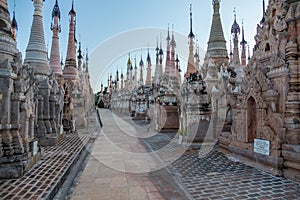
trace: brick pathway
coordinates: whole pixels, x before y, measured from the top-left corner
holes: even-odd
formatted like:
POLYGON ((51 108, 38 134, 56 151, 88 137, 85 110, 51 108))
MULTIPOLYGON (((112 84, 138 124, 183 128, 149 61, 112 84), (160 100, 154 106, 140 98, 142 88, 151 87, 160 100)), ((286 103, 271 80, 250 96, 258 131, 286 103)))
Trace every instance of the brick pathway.
POLYGON ((60 142, 55 146, 49 147, 45 147, 45 156, 29 171, 21 178, 17 179, 7 180, 0 180, 0 199, 10 200, 17 199, 15 200, 26 199, 32 200, 41 199, 52 199, 71 169, 71 168, 78 158, 79 155, 85 147, 93 135, 93 133, 99 129, 99 125, 96 125, 97 122, 94 116, 90 121, 91 128, 85 130, 81 130, 77 133, 71 134, 67 134, 66 138, 60 142))
MULTIPOLYGON (((199 158, 197 149, 192 149, 191 151, 187 151, 177 160, 168 167, 172 173, 193 197, 195 199, 250 199, 254 200, 259 199, 292 199, 290 200, 300 199, 300 184, 286 179, 282 177, 276 177, 263 171, 251 167, 228 158, 224 154, 214 150, 205 157, 203 158, 199 158)), ((169 134, 158 134, 150 138, 144 139, 144 142, 153 149, 156 150, 163 148, 167 145, 172 146, 174 152, 175 152, 183 148, 177 144, 172 140, 175 136, 174 132, 169 134)), ((172 152, 170 155, 162 154, 160 156, 163 160, 167 160, 167 158, 172 156, 172 152)))
POLYGON ((156 155, 148 154, 148 149, 142 145, 138 136, 144 136, 151 133, 145 132, 144 126, 140 129, 129 122, 118 117, 113 115, 109 110, 101 110, 100 112, 102 121, 104 125, 99 136, 95 142, 92 152, 82 173, 77 183, 73 195, 71 199, 76 200, 119 200, 136 200, 167 199, 181 200, 188 199, 175 182, 166 169, 156 170, 156 164, 160 163, 156 155))

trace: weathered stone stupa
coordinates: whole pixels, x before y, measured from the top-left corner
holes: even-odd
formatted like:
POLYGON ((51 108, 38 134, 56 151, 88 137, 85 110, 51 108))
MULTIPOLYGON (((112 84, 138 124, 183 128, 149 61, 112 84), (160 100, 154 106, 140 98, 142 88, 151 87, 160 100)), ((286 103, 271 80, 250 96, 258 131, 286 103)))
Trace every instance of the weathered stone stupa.
POLYGON ((34 12, 33 19, 29 41, 28 45, 26 49, 26 55, 24 63, 33 67, 35 77, 37 81, 37 91, 35 94, 36 99, 38 99, 38 114, 36 132, 40 145, 47 145, 51 144, 53 145, 57 142, 59 137, 56 123, 53 117, 55 111, 52 109, 56 98, 54 90, 57 84, 56 80, 51 77, 52 72, 50 68, 47 54, 44 36, 43 18, 42 14, 43 4, 43 0, 33 0, 34 8, 34 12))
POLYGON ((22 65, 22 57, 16 46, 16 42, 13 34, 11 30, 10 15, 8 11, 6 0, 0 0, 0 22, 1 26, 0 33, 0 102, 1 113, 2 112, 0 120, 0 179, 7 178, 16 178, 20 177, 36 163, 40 159, 41 153, 38 140, 35 133, 35 122, 37 117, 36 114, 37 103, 34 97, 34 93, 36 90, 36 86, 34 80, 34 71, 32 67, 28 65, 22 65))

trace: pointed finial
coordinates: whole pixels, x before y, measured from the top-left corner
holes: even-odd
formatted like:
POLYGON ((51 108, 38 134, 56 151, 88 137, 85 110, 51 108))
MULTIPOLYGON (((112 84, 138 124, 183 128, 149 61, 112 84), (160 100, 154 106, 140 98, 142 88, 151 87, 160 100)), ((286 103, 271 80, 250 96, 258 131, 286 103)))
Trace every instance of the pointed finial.
POLYGON ((15 16, 15 11, 16 5, 15 0, 14 1, 14 3, 13 8, 14 6, 13 12, 13 16, 15 16))
POLYGON ((162 33, 160 33, 160 49, 162 49, 162 33))
POLYGON ((234 15, 234 21, 236 21, 236 10, 235 6, 233 11, 234 15))
POLYGON ((244 24, 242 19, 242 40, 240 44, 242 45, 246 45, 247 43, 246 39, 245 41, 244 32, 244 24))
POLYGON ((127 64, 129 67, 132 63, 131 64, 130 52, 128 54, 128 60, 127 64))
POLYGON ((263 2, 263 16, 261 21, 260 22, 261 27, 264 23, 265 19, 265 0, 263 0, 262 4, 263 2))
POLYGON ((15 17, 15 11, 16 5, 15 0, 14 1, 14 6, 13 15, 12 24, 12 28, 16 28, 17 31, 18 27, 17 29, 17 23, 15 17))
POLYGON ((55 16, 59 18, 60 20, 60 13, 61 15, 58 3, 58 0, 56 0, 52 13, 52 18, 56 17, 55 16))
POLYGON ((192 27, 192 4, 190 4, 190 31, 189 36, 190 38, 194 38, 196 36, 193 34, 192 27))
POLYGON ((158 55, 159 52, 159 44, 158 35, 156 39, 157 39, 157 44, 156 51, 158 55))
POLYGON ((74 9, 74 0, 72 0, 72 7, 69 13, 69 16, 71 14, 76 15, 76 13, 74 9))
POLYGON ((150 62, 151 60, 149 50, 149 41, 148 43, 147 47, 148 45, 147 50, 148 52, 147 57, 147 61, 150 62))
POLYGON ((220 3, 222 1, 220 0, 212 0, 212 4, 214 5, 220 3))
POLYGON ((89 59, 88 52, 88 48, 86 48, 86 61, 90 60, 89 59))
POLYGON ((79 36, 79 45, 78 54, 78 58, 79 60, 83 58, 81 48, 81 36, 79 36))
POLYGON ((175 62, 178 63, 179 63, 178 53, 177 55, 176 53, 176 58, 175 62))
POLYGON ((252 59, 251 58, 250 53, 250 48, 248 43, 248 60, 252 59))
POLYGON ((117 67, 116 73, 117 81, 119 81, 119 75, 118 64, 117 67))
POLYGON ((13 39, 16 40, 17 36, 18 25, 15 17, 15 6, 16 8, 15 0, 14 0, 14 4, 13 17, 11 22, 11 26, 13 35, 13 39))
POLYGON ((214 10, 214 14, 219 14, 220 4, 221 0, 213 0, 212 5, 213 3, 214 10))
POLYGON ((173 46, 176 46, 176 44, 174 36, 174 24, 172 24, 172 36, 171 43, 169 43, 173 46))
POLYGON ((48 41, 46 46, 47 56, 48 60, 50 60, 49 55, 49 43, 48 41))
POLYGON ((169 27, 169 23, 168 26, 168 34, 166 40, 169 41, 170 40, 169 27))
POLYGON ((162 42, 162 33, 160 33, 160 44, 159 55, 163 55, 162 42))
POLYGON ((61 55, 61 62, 60 63, 62 67, 64 65, 63 60, 63 55, 61 55))
POLYGON ((172 24, 172 39, 170 40, 174 40, 174 24, 172 24))
POLYGON ((238 23, 236 21, 236 9, 235 7, 233 13, 234 11, 234 22, 231 29, 231 33, 234 34, 235 38, 239 33, 240 35, 240 27, 238 23))
POLYGON ((145 65, 144 64, 142 57, 142 48, 141 50, 141 59, 139 65, 141 66, 145 65))

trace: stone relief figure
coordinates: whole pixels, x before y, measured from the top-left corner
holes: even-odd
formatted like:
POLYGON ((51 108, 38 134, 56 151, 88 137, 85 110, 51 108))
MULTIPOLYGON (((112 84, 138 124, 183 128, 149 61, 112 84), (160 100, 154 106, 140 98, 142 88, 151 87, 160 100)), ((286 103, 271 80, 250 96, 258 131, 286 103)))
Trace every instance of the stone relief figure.
POLYGON ((233 120, 232 126, 231 130, 233 137, 237 139, 238 138, 238 134, 242 134, 241 131, 242 130, 244 129, 244 120, 242 115, 241 112, 237 112, 233 120))
POLYGON ((261 42, 262 38, 262 35, 263 29, 258 23, 256 30, 257 33, 254 38, 256 42, 256 47, 258 47, 260 42, 261 42))
MULTIPOLYGON (((34 79, 33 74, 33 68, 28 66, 29 65, 22 65, 22 63, 16 60, 20 59, 21 54, 20 53, 15 57, 16 62, 14 64, 14 69, 18 74, 17 73, 17 78, 15 81, 15 87, 14 89, 16 94, 20 96, 24 96, 24 100, 22 97, 19 101, 20 101, 20 105, 19 110, 15 110, 14 112, 20 112, 20 122, 21 126, 20 131, 20 135, 22 139, 22 144, 23 142, 25 152, 29 152, 29 142, 33 139, 34 135, 33 125, 34 127, 34 122, 32 119, 35 114, 34 111, 35 106, 33 90, 34 79)), ((12 108, 15 109, 19 109, 17 108, 12 108)))
POLYGON ((22 68, 22 55, 20 52, 16 54, 14 58, 14 61, 11 65, 12 69, 15 74, 18 74, 19 73, 19 69, 22 68))
POLYGON ((25 151, 28 152, 29 150, 28 142, 34 138, 33 127, 33 122, 32 117, 34 116, 34 112, 33 107, 34 109, 34 103, 33 99, 32 90, 28 90, 28 92, 26 93, 24 102, 21 103, 20 112, 20 121, 22 122, 21 125, 21 136, 24 142, 25 151))
POLYGON ((64 87, 65 94, 64 97, 63 115, 63 124, 64 128, 66 131, 70 131, 73 130, 73 101, 72 92, 74 87, 74 83, 71 81, 67 82, 65 82, 64 87))
POLYGON ((59 86, 57 94, 58 94, 57 97, 58 95, 58 99, 57 101, 59 113, 61 113, 63 111, 64 103, 64 99, 65 91, 63 87, 61 86, 59 86))
POLYGON ((279 32, 284 31, 286 28, 287 30, 287 24, 284 17, 276 16, 275 18, 274 25, 274 29, 279 32))
POLYGON ((278 49, 279 47, 279 55, 278 55, 280 59, 280 63, 281 62, 283 61, 284 63, 285 56, 285 52, 286 54, 285 48, 287 44, 287 39, 288 33, 286 30, 277 34, 277 39, 279 42, 278 49))
POLYGON ((271 141, 271 149, 277 150, 280 149, 282 142, 281 134, 281 130, 283 127, 284 122, 282 118, 279 113, 274 113, 271 107, 269 106, 267 110, 267 114, 265 117, 265 119, 262 132, 262 138, 271 141))

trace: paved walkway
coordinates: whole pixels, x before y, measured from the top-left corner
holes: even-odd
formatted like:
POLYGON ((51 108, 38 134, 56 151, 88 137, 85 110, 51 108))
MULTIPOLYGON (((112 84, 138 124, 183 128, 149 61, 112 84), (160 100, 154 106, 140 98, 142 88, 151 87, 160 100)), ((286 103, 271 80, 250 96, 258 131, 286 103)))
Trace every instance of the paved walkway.
POLYGON ((155 132, 150 132, 142 126, 138 126, 128 119, 124 120, 113 114, 108 110, 101 110, 100 113, 102 121, 104 125, 99 136, 95 142, 91 155, 75 189, 72 199, 84 200, 112 200, 124 200, 128 199, 132 200, 163 199, 188 199, 175 182, 177 181, 171 177, 169 172, 162 165, 164 162, 154 153, 144 147, 140 140, 141 137, 149 137, 156 134, 155 132))
POLYGON ((31 200, 52 199, 57 191, 60 187, 81 153, 89 142, 92 137, 94 132, 98 131, 99 127, 95 113, 89 120, 91 126, 87 129, 81 130, 76 133, 71 134, 67 134, 66 138, 60 142, 55 146, 51 146, 45 147, 45 156, 29 171, 22 177, 18 179, 0 180, 0 199, 10 200, 17 199, 15 200, 26 199, 31 200))
MULTIPOLYGON (((228 155, 218 152, 216 148, 205 157, 199 157, 199 148, 192 148, 187 151, 177 160, 168 166, 174 177, 176 177, 191 195, 195 199, 207 200, 212 199, 220 199, 224 200, 235 199, 267 200, 274 199, 282 200, 284 199, 295 200, 300 199, 300 184, 284 178, 285 177, 276 177, 270 174, 238 162, 228 155)), ((145 142, 153 149, 162 149, 167 143, 172 143, 173 149, 179 149, 183 147, 171 142, 175 135, 173 134, 159 134, 154 137, 145 139, 145 142)), ((165 159, 171 155, 164 154, 162 159, 165 159)))
POLYGON ((158 134, 151 130, 151 126, 146 126, 143 121, 134 122, 128 117, 119 117, 113 114, 108 110, 102 110, 100 111, 104 126, 100 135, 94 144, 94 148, 76 188, 72 199, 102 199, 120 199, 124 200, 129 199, 136 199, 140 200, 147 199, 245 199, 257 200, 272 199, 300 199, 300 184, 286 179, 282 177, 275 177, 265 172, 240 163, 215 149, 206 156, 199 157, 199 147, 187 149, 177 144, 176 133, 158 134))
POLYGON ((45 147, 45 157, 35 165, 35 167, 28 172, 21 178, 17 179, 5 180, 0 180, 0 199, 5 199, 9 200, 16 199, 28 199, 32 200, 37 199, 51 199, 62 183, 62 181, 68 173, 71 167, 76 161, 76 159, 87 143, 91 135, 89 134, 68 134, 65 139, 56 146, 52 147, 45 147))

